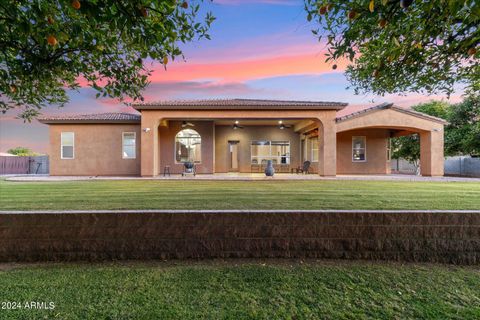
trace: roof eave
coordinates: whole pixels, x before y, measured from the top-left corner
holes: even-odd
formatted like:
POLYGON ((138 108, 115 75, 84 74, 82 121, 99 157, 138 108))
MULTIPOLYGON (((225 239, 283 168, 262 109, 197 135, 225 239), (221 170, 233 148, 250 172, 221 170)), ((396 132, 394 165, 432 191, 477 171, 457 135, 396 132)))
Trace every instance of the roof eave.
POLYGON ((38 119, 39 122, 45 124, 97 124, 95 123, 102 124, 139 124, 142 122, 139 120, 95 120, 89 119, 91 120, 79 119, 38 119))
POLYGON ((424 119, 434 122, 441 123, 439 124, 447 125, 448 123, 446 120, 426 114, 412 110, 401 108, 397 106, 392 103, 384 103, 384 104, 357 112, 341 117, 337 118, 336 121, 338 123, 350 120, 356 118, 361 117, 370 113, 383 110, 390 109, 424 119))
POLYGON ((344 109, 348 104, 346 103, 341 105, 315 106, 246 106, 242 105, 216 106, 204 106, 200 107, 192 106, 182 106, 174 105, 176 106, 160 105, 132 105, 133 108, 138 111, 147 110, 175 110, 198 111, 223 110, 334 110, 338 111, 344 109))

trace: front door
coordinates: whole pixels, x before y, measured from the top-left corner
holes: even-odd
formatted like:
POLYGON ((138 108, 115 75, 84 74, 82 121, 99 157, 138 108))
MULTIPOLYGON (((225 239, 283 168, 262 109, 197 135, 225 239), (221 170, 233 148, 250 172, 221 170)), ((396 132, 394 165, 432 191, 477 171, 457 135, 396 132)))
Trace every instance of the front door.
POLYGON ((239 141, 228 141, 229 159, 229 172, 238 172, 239 170, 239 162, 238 155, 239 157, 238 148, 239 141))

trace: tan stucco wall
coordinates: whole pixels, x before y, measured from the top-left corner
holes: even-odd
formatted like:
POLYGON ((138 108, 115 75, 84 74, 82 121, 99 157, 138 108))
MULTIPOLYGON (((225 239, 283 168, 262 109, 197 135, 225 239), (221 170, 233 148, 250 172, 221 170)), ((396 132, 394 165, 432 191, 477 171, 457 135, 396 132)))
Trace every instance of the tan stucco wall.
POLYGON ((290 141, 291 167, 297 167, 300 162, 300 138, 299 134, 294 132, 292 128, 288 128, 281 130, 276 126, 245 126, 243 129, 233 130, 231 126, 216 126, 215 131, 216 136, 215 143, 215 172, 227 172, 229 168, 228 162, 229 158, 228 141, 239 141, 238 147, 239 157, 239 172, 251 172, 251 140, 261 140, 290 141))
POLYGON ((361 130, 355 130, 343 132, 337 134, 337 174, 386 174, 390 173, 390 162, 387 161, 387 153, 388 139, 390 134, 389 130, 381 129, 365 129, 361 130), (352 136, 366 136, 366 162, 352 162, 352 136))
MULTIPOLYGON (((159 130, 160 162, 159 173, 162 174, 166 165, 170 166, 171 173, 182 173, 184 167, 182 163, 175 163, 175 135, 184 128, 181 127, 181 121, 168 121, 168 126, 160 126, 159 130)), ((188 121, 195 125, 194 127, 188 127, 188 129, 192 129, 198 132, 201 137, 201 163, 196 164, 197 173, 213 173, 214 163, 214 125, 212 121, 188 121)))
POLYGON ((441 131, 423 132, 420 133, 420 173, 424 176, 444 176, 444 133, 442 129, 441 131))
POLYGON ((50 167, 50 175, 139 175, 141 158, 140 147, 140 125, 136 124, 52 124, 49 126, 50 142, 50 149, 49 153, 50 167), (122 132, 136 132, 136 159, 122 159, 122 132), (61 132, 74 132, 74 159, 61 159, 61 132))

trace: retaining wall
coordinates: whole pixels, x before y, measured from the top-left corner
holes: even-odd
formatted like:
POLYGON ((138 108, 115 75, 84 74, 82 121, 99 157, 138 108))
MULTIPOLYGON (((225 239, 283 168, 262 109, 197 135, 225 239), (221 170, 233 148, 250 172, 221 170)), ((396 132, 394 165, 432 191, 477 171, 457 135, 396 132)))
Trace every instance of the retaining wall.
POLYGON ((471 264, 480 263, 480 211, 328 211, 175 211, 100 211, 96 212, 28 212, 0 212, 0 261, 54 261, 136 259, 234 258, 330 258, 438 262, 461 264, 471 264))

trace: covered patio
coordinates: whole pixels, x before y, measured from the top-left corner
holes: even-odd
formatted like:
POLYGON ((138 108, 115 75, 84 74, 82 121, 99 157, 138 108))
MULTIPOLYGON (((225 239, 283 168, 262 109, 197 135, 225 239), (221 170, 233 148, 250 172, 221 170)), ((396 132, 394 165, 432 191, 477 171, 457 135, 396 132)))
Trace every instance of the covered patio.
POLYGON ((204 105, 201 100, 193 103, 169 104, 158 103, 133 106, 142 113, 141 128, 141 176, 154 176, 161 175, 166 171, 173 173, 181 173, 185 161, 195 162, 196 172, 206 174, 235 172, 246 173, 262 173, 269 159, 278 173, 292 173, 303 167, 305 160, 310 162, 309 172, 326 177, 336 176, 336 140, 335 127, 336 111, 344 108, 347 104, 324 102, 290 102, 256 100, 251 103, 247 100, 231 101, 227 104, 224 100, 214 101, 209 100, 204 105), (306 140, 315 136, 316 144, 307 145, 306 140))
POLYGON ((196 172, 202 174, 227 173, 262 173, 270 159, 277 173, 293 173, 304 171, 326 177, 332 177, 338 174, 390 174, 391 145, 389 139, 404 135, 419 134, 421 147, 421 174, 425 176, 443 176, 443 130, 444 120, 388 104, 384 104, 338 118, 336 113, 347 104, 330 102, 305 102, 233 99, 229 100, 185 101, 134 105, 141 114, 141 176, 156 176, 165 173, 182 173, 186 161, 194 163, 196 172))

